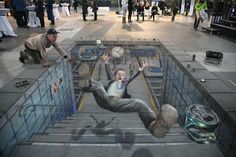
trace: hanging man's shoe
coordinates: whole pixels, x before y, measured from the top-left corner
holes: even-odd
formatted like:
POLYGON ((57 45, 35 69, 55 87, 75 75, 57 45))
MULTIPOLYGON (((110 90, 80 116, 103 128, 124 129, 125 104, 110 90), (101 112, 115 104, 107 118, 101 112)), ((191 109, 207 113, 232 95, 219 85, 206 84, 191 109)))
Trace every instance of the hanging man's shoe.
POLYGON ((161 110, 160 111, 157 115, 156 120, 152 122, 149 126, 149 129, 150 131, 155 137, 160 138, 164 137, 169 131, 172 125, 176 123, 178 118, 178 113, 176 109, 170 105, 169 104, 165 104, 161 106, 161 110))

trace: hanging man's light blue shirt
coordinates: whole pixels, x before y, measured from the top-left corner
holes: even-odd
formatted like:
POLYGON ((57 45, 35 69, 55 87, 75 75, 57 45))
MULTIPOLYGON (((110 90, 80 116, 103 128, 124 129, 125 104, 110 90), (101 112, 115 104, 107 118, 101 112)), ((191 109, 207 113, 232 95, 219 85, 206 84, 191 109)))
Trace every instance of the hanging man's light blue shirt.
POLYGON ((125 86, 120 83, 116 81, 112 82, 107 91, 108 96, 112 96, 119 97, 121 98, 123 95, 125 91, 125 86))

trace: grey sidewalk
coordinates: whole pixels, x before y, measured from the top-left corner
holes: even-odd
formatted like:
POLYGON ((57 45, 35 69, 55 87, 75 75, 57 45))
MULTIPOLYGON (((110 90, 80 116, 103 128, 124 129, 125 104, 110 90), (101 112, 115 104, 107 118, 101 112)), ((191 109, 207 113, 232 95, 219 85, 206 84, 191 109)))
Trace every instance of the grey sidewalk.
MULTIPOLYGON (((124 28, 121 23, 121 18, 116 15, 114 11, 110 11, 109 15, 103 16, 98 16, 98 21, 94 22, 93 17, 89 16, 87 22, 83 22, 81 14, 72 13, 72 16, 68 17, 64 17, 56 22, 55 26, 60 32, 59 42, 70 37, 73 40, 84 38, 93 38, 97 37, 125 39, 158 39, 161 41, 172 41, 177 45, 173 45, 180 48, 190 55, 195 54, 197 55, 196 60, 198 61, 211 72, 215 72, 218 76, 228 84, 228 80, 236 82, 235 76, 236 66, 236 43, 221 37, 202 32, 201 28, 199 26, 199 31, 194 31, 193 26, 193 18, 180 15, 176 17, 176 22, 171 22, 170 16, 166 17, 159 17, 154 23, 146 17, 145 22, 136 22, 136 17, 132 17, 133 19, 130 29, 124 28), (210 65, 205 65, 203 61, 204 55, 207 50, 223 51, 224 57, 222 64, 218 67, 210 65)), ((24 66, 18 61, 19 51, 23 49, 23 44, 24 40, 32 36, 34 36, 40 33, 44 33, 50 26, 48 21, 45 16, 46 28, 34 28, 24 29, 16 27, 15 20, 11 17, 8 18, 13 27, 18 37, 11 37, 3 38, 3 40, 0 44, 0 87, 4 86, 8 81, 24 70, 24 66)), ((234 87, 229 83, 232 89, 236 91, 236 87, 234 87)))

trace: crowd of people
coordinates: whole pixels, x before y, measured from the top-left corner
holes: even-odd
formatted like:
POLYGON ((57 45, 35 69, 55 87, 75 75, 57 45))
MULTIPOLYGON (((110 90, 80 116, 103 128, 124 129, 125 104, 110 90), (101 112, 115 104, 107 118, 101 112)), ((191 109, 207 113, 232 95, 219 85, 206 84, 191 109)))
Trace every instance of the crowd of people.
MULTIPOLYGON (((171 21, 175 21, 176 14, 180 11, 181 5, 181 1, 179 0, 163 1, 153 2, 146 0, 120 0, 121 5, 123 13, 122 23, 126 23, 126 15, 128 11, 128 22, 132 22, 131 17, 135 14, 137 18, 137 22, 141 16, 143 22, 145 20, 144 17, 147 16, 155 22, 155 15, 163 15, 172 16, 171 21)), ((78 7, 81 7, 84 22, 88 20, 86 18, 88 14, 88 8, 91 7, 91 9, 94 14, 94 19, 96 22, 97 18, 98 4, 98 0, 33 0, 33 4, 36 6, 35 8, 36 14, 40 21, 41 27, 45 26, 44 18, 45 16, 45 9, 48 16, 48 20, 51 21, 51 25, 55 25, 55 19, 53 13, 53 4, 58 3, 60 7, 62 3, 68 3, 68 9, 70 13, 71 7, 73 7, 74 12, 78 14, 78 7)), ((28 27, 27 24, 28 21, 27 16, 27 6, 32 4, 27 4, 28 0, 5 0, 5 7, 10 9, 11 14, 13 15, 16 20, 18 27, 28 27)), ((206 4, 203 10, 207 10, 209 4, 209 8, 212 8, 213 2, 210 0, 197 0, 194 9, 197 13, 199 11, 199 3, 205 2, 206 4)), ((190 5, 188 1, 186 1, 185 6, 185 15, 187 15, 189 11, 190 5)), ((200 14, 196 13, 197 14, 193 14, 197 16, 200 14)))
POLYGON ((15 19, 18 27, 28 28, 28 19, 29 19, 28 15, 28 11, 27 7, 33 5, 35 6, 35 9, 36 15, 39 19, 41 27, 45 27, 45 20, 44 22, 45 16, 45 12, 47 13, 47 17, 50 22, 50 25, 55 25, 55 17, 53 13, 53 4, 59 4, 59 8, 60 6, 61 8, 63 3, 68 3, 68 6, 69 14, 71 14, 71 6, 73 6, 74 13, 78 13, 78 7, 81 6, 82 10, 83 20, 86 21, 86 17, 88 13, 88 8, 91 7, 94 14, 94 19, 96 22, 97 18, 97 12, 98 8, 97 4, 97 0, 94 0, 90 1, 90 5, 87 0, 72 0, 74 1, 68 0, 33 0, 29 4, 29 1, 25 0, 4 0, 4 7, 10 9, 10 15, 12 15, 15 19))
MULTIPOLYGON (((45 27, 45 13, 47 13, 47 18, 50 22, 50 25, 55 25, 55 17, 53 11, 53 4, 59 4, 59 8, 64 3, 68 3, 69 14, 72 6, 74 13, 78 13, 78 7, 81 7, 81 11, 83 19, 83 21, 87 21, 88 10, 89 6, 94 15, 94 21, 98 20, 97 19, 97 13, 99 8, 98 5, 99 0, 33 0, 30 5, 27 0, 5 0, 5 8, 10 8, 10 12, 16 20, 17 26, 20 27, 28 28, 28 13, 27 6, 31 5, 35 5, 35 9, 36 15, 39 19, 41 27, 45 27)), ((122 23, 125 24, 126 22, 131 23, 132 21, 132 17, 136 16, 136 21, 140 20, 145 21, 145 17, 154 21, 158 15, 167 16, 171 16, 171 21, 175 21, 175 17, 180 11, 181 5, 181 1, 179 0, 163 1, 153 2, 146 0, 120 0, 122 11, 123 16, 122 19, 122 23), (126 20, 126 17, 128 13, 128 20, 126 20)), ((195 2, 194 11, 195 20, 194 23, 194 29, 197 30, 199 23, 203 21, 205 13, 210 14, 210 11, 213 7, 213 1, 209 0, 198 0, 195 2)), ((186 1, 186 5, 188 5, 188 1, 186 1)))
POLYGON ((139 21, 139 17, 141 17, 143 22, 145 20, 145 16, 149 17, 147 18, 152 20, 155 21, 155 16, 158 15, 167 16, 172 16, 172 21, 174 21, 175 16, 178 12, 180 7, 180 4, 178 0, 173 0, 171 4, 167 6, 165 2, 163 1, 156 2, 152 2, 152 3, 146 0, 142 1, 138 0, 122 0, 121 2, 122 10, 123 14, 122 23, 126 23, 126 15, 128 10, 128 23, 131 23, 132 21, 131 19, 132 15, 136 15, 137 19, 136 21, 139 21))
MULTIPOLYGON (((131 19, 132 15, 136 15, 137 19, 135 20, 138 21, 141 16, 143 22, 145 20, 145 16, 146 16, 154 21, 155 21, 155 16, 158 15, 167 16, 171 16, 171 22, 175 21, 175 17, 180 11, 181 5, 181 1, 179 0, 173 0, 169 1, 168 6, 165 1, 159 1, 158 4, 156 2, 150 3, 150 2, 146 0, 142 1, 138 0, 121 0, 122 11, 123 13, 122 24, 126 23, 126 15, 128 11, 128 23, 131 23, 132 21, 131 19)), ((213 9, 213 1, 211 0, 196 0, 193 10, 194 14, 193 15, 195 18, 194 25, 194 29, 197 30, 200 22, 202 22, 205 20, 209 20, 209 18, 213 9)), ((190 8, 188 1, 186 1, 185 10, 188 12, 190 8), (189 8, 187 10, 186 8, 186 4, 189 8)), ((186 15, 189 13, 184 13, 186 15)))

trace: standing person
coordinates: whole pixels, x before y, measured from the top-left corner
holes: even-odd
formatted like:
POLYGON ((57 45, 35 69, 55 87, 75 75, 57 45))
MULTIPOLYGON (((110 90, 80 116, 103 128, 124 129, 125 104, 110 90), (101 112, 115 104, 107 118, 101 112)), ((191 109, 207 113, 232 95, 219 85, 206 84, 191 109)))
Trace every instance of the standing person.
POLYGON ((158 7, 159 7, 161 11, 161 15, 164 15, 165 6, 165 2, 163 1, 159 1, 158 3, 158 7))
MULTIPOLYGON (((6 8, 10 9, 11 8, 11 4, 10 0, 4 0, 4 8, 6 8)), ((9 13, 9 12, 7 12, 6 14, 8 17, 9 13)))
POLYGON ((5 8, 9 8, 10 10, 11 17, 12 15, 15 19, 14 11, 15 11, 13 8, 13 0, 5 0, 5 3, 8 3, 4 5, 6 5, 5 8))
POLYGON ((49 29, 46 34, 41 34, 37 36, 27 39, 24 44, 25 48, 25 51, 21 51, 19 61, 24 64, 27 63, 43 64, 42 65, 43 67, 47 67, 49 66, 46 52, 46 48, 48 48, 51 46, 52 46, 57 50, 60 55, 69 61, 71 61, 70 60, 67 53, 60 47, 56 41, 58 37, 58 32, 54 29, 49 29))
POLYGON ((150 15, 150 10, 149 12, 150 7, 150 3, 146 0, 144 2, 144 7, 146 15, 148 18, 150 15))
POLYGON ((55 3, 54 0, 46 0, 46 4, 47 10, 48 20, 52 21, 51 22, 50 25, 55 25, 55 20, 53 12, 53 4, 55 3))
POLYGON ((98 8, 97 4, 97 0, 94 0, 92 6, 92 11, 94 14, 94 21, 98 20, 97 19, 97 12, 98 8))
POLYGON ((137 21, 139 21, 139 15, 143 16, 142 17, 142 21, 144 21, 144 15, 145 17, 144 12, 144 3, 143 2, 139 2, 139 4, 137 10, 137 21))
POLYGON ((82 4, 80 5, 82 5, 82 9, 83 19, 85 21, 87 21, 86 16, 88 13, 88 4, 87 0, 82 0, 82 4))
POLYGON ((178 12, 179 8, 179 4, 178 0, 173 0, 172 3, 172 7, 171 5, 172 11, 172 16, 171 21, 175 21, 175 17, 178 12))
POLYGON ((213 0, 207 0, 207 8, 208 20, 210 20, 211 15, 213 11, 213 0))
POLYGON ((77 0, 74 0, 73 4, 74 12, 77 13, 78 11, 77 10, 78 4, 77 0))
POLYGON ((132 23, 131 16, 132 18, 132 13, 134 8, 134 4, 133 0, 128 0, 128 23, 132 23))
POLYGON ((27 15, 26 2, 25 0, 13 0, 13 6, 15 10, 15 16, 18 28, 19 27, 23 27, 28 28, 27 23, 28 25, 28 19, 27 15))
POLYGON ((151 9, 151 13, 150 20, 152 17, 154 22, 155 20, 155 15, 158 15, 158 6, 157 8, 156 2, 155 2, 151 9))
POLYGON ((66 3, 70 4, 68 5, 69 15, 71 15, 71 0, 67 0, 66 3))
POLYGON ((39 19, 40 21, 41 27, 45 27, 44 16, 44 10, 45 12, 44 4, 44 0, 37 0, 35 3, 36 8, 35 9, 36 15, 39 19))
POLYGON ((162 137, 166 135, 173 124, 176 123, 178 115, 176 109, 171 106, 166 104, 161 106, 161 110, 157 115, 143 100, 137 99, 127 98, 128 94, 127 91, 127 87, 131 81, 135 79, 143 70, 149 64, 143 64, 134 75, 129 78, 126 77, 125 70, 120 68, 115 71, 114 76, 114 80, 111 79, 111 73, 109 63, 109 58, 106 54, 103 58, 105 65, 106 72, 109 80, 103 84, 100 82, 93 80, 90 81, 90 85, 81 89, 85 92, 92 92, 95 99, 98 105, 103 108, 113 112, 126 112, 124 113, 133 112, 137 112, 140 117, 143 123, 148 130, 156 137, 162 137))
POLYGON ((122 0, 121 2, 123 14, 122 21, 123 24, 127 23, 126 22, 126 16, 128 8, 128 0, 122 0))
POLYGON ((207 4, 205 0, 198 0, 195 5, 195 19, 194 24, 194 28, 196 31, 199 25, 200 21, 204 21, 203 20, 200 14, 201 11, 207 10, 207 4))
POLYGON ((188 15, 190 8, 190 1, 186 0, 188 1, 185 1, 185 11, 184 15, 187 16, 188 16, 188 15))

